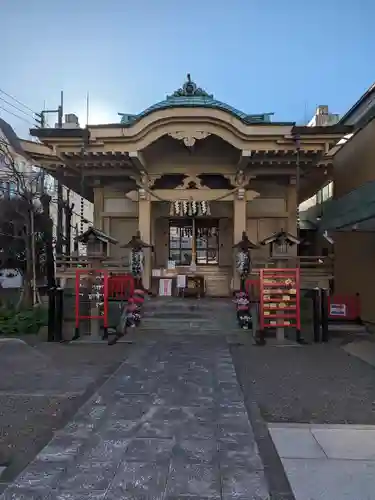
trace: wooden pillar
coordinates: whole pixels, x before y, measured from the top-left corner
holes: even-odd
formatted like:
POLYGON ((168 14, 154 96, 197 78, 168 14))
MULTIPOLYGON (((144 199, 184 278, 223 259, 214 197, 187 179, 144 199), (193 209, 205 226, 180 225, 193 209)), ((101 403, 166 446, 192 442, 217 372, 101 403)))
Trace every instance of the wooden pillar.
MULTIPOLYGON (((297 233, 297 224, 298 202, 297 197, 296 182, 295 178, 291 178, 290 184, 287 188, 287 197, 286 201, 288 216, 287 223, 287 227, 283 229, 288 232, 294 236, 298 236, 297 233)), ((293 245, 290 249, 290 255, 297 255, 297 245, 293 245)))
POLYGON ((287 227, 283 229, 295 236, 297 236, 297 192, 294 178, 292 178, 288 187, 287 188, 287 197, 286 201, 288 216, 287 227))
MULTIPOLYGON (((149 195, 146 194, 145 197, 141 196, 139 199, 138 228, 140 232, 141 239, 147 244, 151 244, 151 203, 149 195)), ((144 288, 149 289, 150 288, 151 274, 151 249, 147 248, 143 250, 145 259, 144 266, 143 277, 142 277, 144 288)))
MULTIPOLYGON (((99 229, 102 229, 106 234, 110 235, 111 233, 111 227, 110 220, 112 220, 108 217, 102 217, 102 227, 99 229)), ((106 257, 110 257, 111 255, 110 248, 111 250, 111 245, 109 244, 108 243, 106 253, 106 257)))
POLYGON ((102 214, 104 211, 104 189, 101 187, 95 187, 94 190, 94 222, 93 220, 94 226, 98 229, 103 230, 103 219, 102 214))
MULTIPOLYGON (((244 197, 242 198, 235 198, 233 204, 233 236, 235 244, 239 242, 242 238, 242 234, 245 230, 246 233, 247 218, 246 209, 246 198, 244 197)), ((240 288, 240 280, 236 268, 235 261, 234 259, 233 268, 233 286, 236 291, 240 288)))

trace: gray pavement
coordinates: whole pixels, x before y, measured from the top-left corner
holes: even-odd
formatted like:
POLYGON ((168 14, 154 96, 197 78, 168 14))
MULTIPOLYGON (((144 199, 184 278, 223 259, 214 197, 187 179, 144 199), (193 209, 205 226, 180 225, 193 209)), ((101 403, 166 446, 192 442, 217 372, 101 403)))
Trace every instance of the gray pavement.
POLYGON ((311 345, 300 347, 277 347, 270 344, 260 349, 256 349, 250 345, 232 347, 232 355, 245 392, 249 387, 249 397, 257 402, 263 418, 268 422, 337 424, 375 425, 374 403, 375 399, 375 371, 373 366, 347 353, 340 347, 332 342, 327 344, 311 345))
POLYGON ((264 500, 270 498, 262 464, 252 428, 249 421, 228 348, 224 339, 201 336, 195 340, 171 339, 161 342, 140 342, 132 347, 128 357, 120 367, 82 408, 64 429, 58 432, 48 446, 44 448, 8 489, 0 496, 0 500, 43 500, 98 499, 114 500, 129 499, 138 500, 185 499, 264 500))
POLYGON ((294 493, 296 500, 329 500, 333 499, 342 500, 375 500, 375 426, 335 425, 270 424, 270 432, 281 459, 294 493))
POLYGON ((12 341, 0 341, 0 468, 5 468, 0 476, 0 493, 26 466, 51 439, 54 431, 64 426, 77 411, 95 392, 123 361, 131 350, 131 345, 122 345, 113 350, 104 345, 71 345, 51 343, 38 343, 32 347, 14 338, 12 341))

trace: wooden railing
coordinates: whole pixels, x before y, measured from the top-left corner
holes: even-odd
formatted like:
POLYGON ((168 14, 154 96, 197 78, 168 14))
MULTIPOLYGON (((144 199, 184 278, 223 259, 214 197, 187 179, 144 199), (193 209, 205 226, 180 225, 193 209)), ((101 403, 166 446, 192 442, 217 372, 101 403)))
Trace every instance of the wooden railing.
MULTIPOLYGON (((274 267, 282 265, 289 268, 296 267, 300 267, 302 274, 320 274, 333 275, 333 260, 331 257, 317 256, 294 256, 280 259, 258 259, 252 262, 254 272, 261 268, 268 267, 274 267)), ((78 268, 83 268, 98 267, 98 261, 86 256, 57 256, 56 261, 56 266, 58 274, 65 273, 73 273, 78 268)), ((100 266, 111 271, 129 271, 130 267, 129 258, 117 259, 105 258, 100 260, 100 266)))
MULTIPOLYGON (((74 273, 76 269, 81 268, 89 268, 98 267, 98 259, 94 259, 86 256, 56 256, 56 270, 58 274, 66 273, 69 274, 74 273)), ((118 259, 104 258, 100 260, 100 267, 107 269, 110 271, 128 271, 130 268, 128 259, 118 259)))
POLYGON ((315 272, 323 274, 333 274, 333 260, 331 257, 321 256, 294 256, 292 257, 284 257, 286 258, 255 260, 253 263, 254 270, 260 269, 266 267, 275 267, 284 265, 285 267, 292 268, 299 267, 302 273, 306 272, 315 272))

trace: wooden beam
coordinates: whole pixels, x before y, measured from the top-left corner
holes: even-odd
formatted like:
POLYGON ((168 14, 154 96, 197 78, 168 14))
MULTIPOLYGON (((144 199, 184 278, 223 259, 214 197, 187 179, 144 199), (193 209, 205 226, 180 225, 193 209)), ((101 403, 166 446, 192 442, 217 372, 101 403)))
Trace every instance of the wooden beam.
POLYGON ((146 171, 146 162, 144 156, 141 152, 129 152, 129 157, 132 163, 138 171, 146 171))
POLYGON ((237 166, 239 170, 245 170, 250 160, 252 155, 252 151, 250 150, 242 150, 241 153, 237 166))
MULTIPOLYGON (((221 189, 209 190, 211 189, 199 189, 195 190, 187 189, 159 189, 151 192, 151 201, 175 201, 179 200, 208 201, 216 201, 219 197, 221 201, 233 201, 237 195, 227 190, 221 189), (220 197, 225 196, 224 198, 220 197)), ((250 201, 259 196, 258 192, 251 190, 246 190, 246 200, 250 201)), ((133 201, 138 201, 139 197, 138 191, 132 191, 126 194, 126 197, 133 201)))
POLYGON ((113 168, 110 167, 106 168, 82 168, 81 171, 85 177, 95 177, 99 176, 106 177, 128 177, 134 175, 134 170, 130 168, 113 168))

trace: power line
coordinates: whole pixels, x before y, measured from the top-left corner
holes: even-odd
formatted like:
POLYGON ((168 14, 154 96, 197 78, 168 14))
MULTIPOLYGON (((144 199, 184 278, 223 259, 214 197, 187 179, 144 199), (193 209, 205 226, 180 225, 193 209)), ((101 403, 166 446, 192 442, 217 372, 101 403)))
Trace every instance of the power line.
POLYGON ((0 93, 1 93, 5 95, 16 102, 18 104, 32 112, 34 114, 36 114, 36 112, 30 108, 30 107, 26 105, 10 94, 9 94, 0 88, 0 93))
POLYGON ((4 107, 2 106, 0 106, 0 110, 1 109, 17 118, 29 124, 30 125, 34 126, 35 124, 27 120, 23 117, 17 114, 10 111, 4 107))
POLYGON ((1 97, 0 96, 0 100, 4 102, 6 104, 14 108, 18 111, 19 111, 29 117, 34 118, 34 116, 29 114, 31 113, 28 111, 26 111, 19 107, 13 104, 5 99, 1 97))

